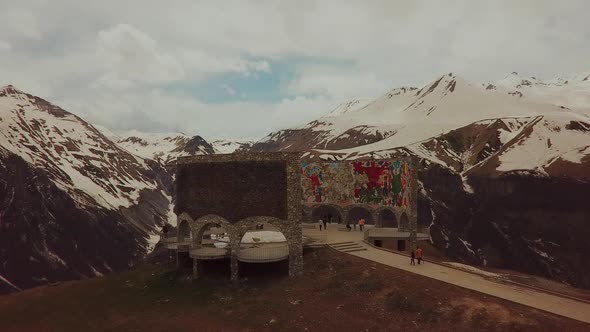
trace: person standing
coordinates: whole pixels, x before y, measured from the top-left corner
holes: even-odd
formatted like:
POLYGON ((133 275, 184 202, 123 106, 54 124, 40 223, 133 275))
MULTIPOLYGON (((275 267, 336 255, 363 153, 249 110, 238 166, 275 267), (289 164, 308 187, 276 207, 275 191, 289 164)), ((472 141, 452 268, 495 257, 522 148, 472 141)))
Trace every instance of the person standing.
POLYGON ((411 259, 410 263, 411 265, 415 265, 415 253, 413 249, 411 252, 411 259))
POLYGON ((363 230, 365 223, 365 219, 363 218, 362 217, 359 221, 359 225, 360 231, 364 231, 363 230))
POLYGON ((418 246, 416 250, 416 256, 418 263, 418 265, 420 265, 422 260, 422 249, 418 246))
POLYGON ((322 231, 322 227, 323 223, 322 219, 319 219, 318 222, 320 231, 322 231))
POLYGON ((327 224, 328 218, 326 215, 323 220, 324 231, 325 230, 327 230, 327 224))

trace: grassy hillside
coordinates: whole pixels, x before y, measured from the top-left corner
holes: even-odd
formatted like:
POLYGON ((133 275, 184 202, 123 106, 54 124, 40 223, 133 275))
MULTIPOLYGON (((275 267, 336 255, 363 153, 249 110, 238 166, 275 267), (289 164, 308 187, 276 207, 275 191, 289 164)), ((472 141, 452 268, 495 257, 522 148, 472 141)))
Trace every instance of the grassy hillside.
POLYGON ((274 275, 245 276, 238 285, 232 285, 226 278, 217 276, 192 282, 186 271, 175 271, 173 262, 165 255, 153 258, 134 270, 91 280, 67 282, 58 285, 35 288, 19 293, 0 296, 0 320, 3 331, 259 331, 395 331, 475 331, 498 330, 521 331, 589 331, 589 325, 542 312, 526 307, 326 249, 319 249, 305 253, 305 272, 303 276, 291 279, 274 275))

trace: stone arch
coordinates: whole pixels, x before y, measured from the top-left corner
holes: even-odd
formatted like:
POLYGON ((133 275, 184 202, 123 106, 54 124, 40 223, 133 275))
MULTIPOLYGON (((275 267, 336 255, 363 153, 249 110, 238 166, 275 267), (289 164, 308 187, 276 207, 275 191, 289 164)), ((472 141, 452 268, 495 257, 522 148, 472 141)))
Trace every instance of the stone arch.
POLYGON ((316 222, 322 218, 323 214, 327 214, 332 213, 333 217, 332 223, 338 223, 338 217, 340 217, 340 223, 345 223, 346 219, 346 213, 344 209, 338 205, 334 204, 324 203, 322 204, 317 204, 312 206, 310 215, 311 219, 311 222, 316 222), (326 210, 322 214, 321 210, 326 210), (334 215, 333 211, 339 215, 334 215))
POLYGON ((242 238, 247 231, 252 230, 253 225, 262 223, 271 225, 284 235, 286 239, 288 252, 289 264, 289 273, 294 275, 296 271, 292 268, 301 258, 302 253, 301 246, 301 226, 297 223, 274 217, 264 216, 255 216, 242 219, 234 224, 235 235, 232 240, 232 279, 237 278, 238 272, 238 257, 242 238))
POLYGON ((397 228, 399 227, 398 222, 398 220, 394 210, 393 209, 388 207, 383 207, 385 208, 381 208, 378 212, 378 223, 381 227, 388 228, 397 228))
POLYGON ((231 242, 233 235, 233 228, 231 223, 226 219, 218 215, 210 214, 201 217, 195 220, 191 225, 191 232, 193 240, 192 245, 193 247, 197 248, 201 247, 203 235, 206 230, 208 226, 217 225, 224 228, 230 237, 230 251, 231 249, 231 242))
POLYGON ((177 241, 180 242, 184 242, 187 237, 190 238, 191 236, 191 224, 193 223, 193 219, 186 213, 181 213, 177 218, 177 241))
POLYGON ((406 212, 403 212, 400 217, 399 225, 399 229, 402 231, 409 231, 410 227, 410 222, 406 212))
POLYGON ((344 223, 349 222, 352 224, 357 222, 361 218, 365 218, 366 224, 369 225, 374 225, 377 221, 375 217, 375 211, 370 207, 366 205, 360 204, 355 204, 346 207, 346 219, 344 223))

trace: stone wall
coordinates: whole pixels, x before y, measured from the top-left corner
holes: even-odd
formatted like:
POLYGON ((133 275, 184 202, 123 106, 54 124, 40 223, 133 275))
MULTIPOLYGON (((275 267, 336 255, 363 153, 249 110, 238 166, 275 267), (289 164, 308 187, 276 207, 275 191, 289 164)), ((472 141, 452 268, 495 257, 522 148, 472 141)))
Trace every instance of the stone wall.
MULTIPOLYGON (((283 233, 287 240, 289 248, 289 276, 301 274, 303 269, 301 224, 301 190, 299 154, 287 153, 240 153, 228 155, 214 155, 185 157, 177 159, 177 207, 178 219, 188 221, 191 229, 191 248, 200 248, 203 234, 208 225, 214 224, 223 227, 230 237, 230 249, 232 279, 238 279, 238 258, 241 237, 249 230, 253 230, 256 224, 265 223, 273 225, 283 233)), ((198 278, 199 270, 198 259, 194 259, 193 275, 198 278)))

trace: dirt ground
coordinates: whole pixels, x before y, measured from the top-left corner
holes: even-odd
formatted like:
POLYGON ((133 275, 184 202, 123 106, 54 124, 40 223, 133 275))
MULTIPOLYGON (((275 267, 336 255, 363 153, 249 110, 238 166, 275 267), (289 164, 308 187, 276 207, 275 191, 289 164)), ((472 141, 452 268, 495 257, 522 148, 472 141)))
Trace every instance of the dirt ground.
POLYGON ((90 280, 66 282, 55 286, 42 287, 0 297, 0 330, 4 332, 13 331, 451 331, 590 331, 590 325, 550 314, 368 261, 328 249, 318 249, 304 252, 305 271, 302 276, 291 278, 284 277, 284 265, 268 270, 249 267, 247 273, 237 285, 231 284, 224 275, 214 275, 193 282, 186 271, 175 271, 173 262, 163 255, 133 270, 90 280), (258 275, 251 274, 258 270, 258 275))

